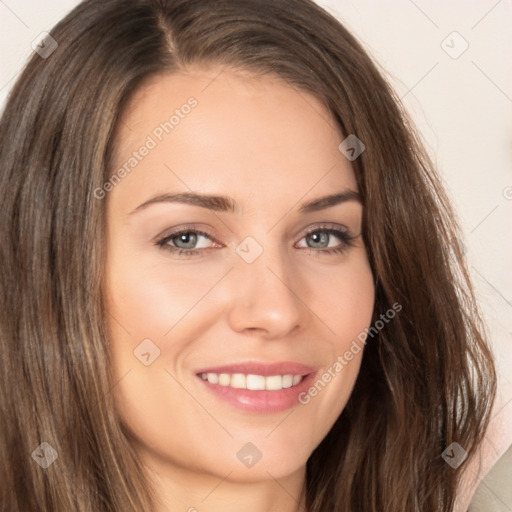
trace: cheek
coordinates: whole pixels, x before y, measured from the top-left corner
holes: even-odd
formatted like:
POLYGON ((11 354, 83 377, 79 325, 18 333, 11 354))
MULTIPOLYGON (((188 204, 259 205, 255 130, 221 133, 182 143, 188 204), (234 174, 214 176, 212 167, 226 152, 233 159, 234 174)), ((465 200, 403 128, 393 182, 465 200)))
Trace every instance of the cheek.
POLYGON ((219 271, 199 265, 195 271, 175 263, 166 261, 164 257, 155 263, 154 257, 151 262, 142 257, 126 258, 112 268, 108 282, 110 311, 119 324, 132 334, 132 340, 152 336, 157 339, 162 339, 176 325, 186 318, 189 312, 196 307, 201 300, 218 279, 219 271))
POLYGON ((308 288, 316 291, 308 295, 312 297, 311 308, 325 324, 333 336, 330 337, 332 347, 339 353, 355 337, 370 324, 372 316, 375 298, 374 279, 365 252, 360 249, 351 259, 344 263, 328 268, 323 269, 321 273, 310 274, 308 288))
POLYGON ((375 294, 374 279, 367 259, 362 253, 345 265, 335 266, 315 280, 316 290, 322 284, 324 293, 317 292, 312 296, 311 309, 317 313, 330 335, 325 337, 322 349, 324 355, 322 367, 315 381, 301 402, 314 409, 315 416, 321 420, 317 426, 326 434, 347 403, 359 372, 364 348, 364 334, 370 326, 374 307, 375 294))

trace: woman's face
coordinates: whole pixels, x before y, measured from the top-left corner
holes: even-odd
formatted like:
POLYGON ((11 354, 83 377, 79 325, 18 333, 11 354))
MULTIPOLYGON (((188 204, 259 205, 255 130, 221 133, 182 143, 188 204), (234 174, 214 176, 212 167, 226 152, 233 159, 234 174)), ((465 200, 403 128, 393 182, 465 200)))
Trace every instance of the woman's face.
POLYGON ((308 457, 333 425, 349 398, 360 367, 361 350, 340 371, 337 358, 344 355, 358 335, 370 324, 374 301, 373 280, 361 234, 362 206, 353 192, 358 191, 352 167, 337 147, 344 140, 326 108, 313 97, 269 76, 257 78, 231 70, 203 69, 154 78, 138 91, 124 113, 117 136, 116 179, 105 185, 108 221, 106 288, 110 342, 116 385, 113 390, 120 415, 143 459, 156 470, 192 471, 241 482, 283 477, 303 470, 308 457), (307 393, 317 380, 317 392, 307 393))

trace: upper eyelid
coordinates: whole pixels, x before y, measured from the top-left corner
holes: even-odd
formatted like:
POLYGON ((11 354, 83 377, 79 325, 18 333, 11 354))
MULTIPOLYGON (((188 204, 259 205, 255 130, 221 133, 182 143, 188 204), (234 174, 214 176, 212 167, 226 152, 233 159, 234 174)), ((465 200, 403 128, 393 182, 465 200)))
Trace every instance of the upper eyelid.
POLYGON ((305 228, 299 232, 304 235, 314 231, 323 230, 332 230, 350 232, 349 227, 342 224, 338 223, 327 222, 329 223, 320 223, 319 225, 315 225, 305 228))
POLYGON ((209 232, 208 228, 206 228, 190 225, 191 226, 185 225, 175 229, 165 230, 162 234, 158 235, 155 239, 157 241, 167 238, 179 235, 179 234, 191 232, 200 233, 205 235, 215 240, 215 236, 209 232))
MULTIPOLYGON (((189 228, 185 229, 183 228, 158 237, 157 238, 155 243, 158 245, 162 245, 166 243, 171 239, 180 235, 180 234, 193 232, 200 236, 204 236, 208 238, 212 241, 220 244, 214 236, 205 230, 196 228, 189 228)), ((190 250, 195 250, 194 248, 190 250)))

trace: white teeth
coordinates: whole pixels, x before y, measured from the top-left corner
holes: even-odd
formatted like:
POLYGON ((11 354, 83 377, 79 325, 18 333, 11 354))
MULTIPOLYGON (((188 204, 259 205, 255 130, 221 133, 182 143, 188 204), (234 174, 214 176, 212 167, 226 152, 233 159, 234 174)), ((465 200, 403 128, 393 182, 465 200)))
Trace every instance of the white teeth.
POLYGON ((232 374, 231 379, 230 386, 234 388, 241 389, 246 389, 246 376, 243 374, 232 374))
POLYGON ((218 383, 223 386, 230 386, 231 376, 230 374, 220 374, 218 383))
POLYGON ((247 383, 247 389, 252 390, 265 390, 265 378, 264 376, 248 374, 246 379, 247 383))
POLYGON ((261 390, 275 391, 292 387, 300 383, 303 378, 303 375, 296 375, 288 374, 282 375, 266 376, 251 374, 247 375, 243 374, 230 374, 224 373, 220 374, 214 373, 202 373, 201 378, 212 384, 217 384, 223 386, 229 386, 236 389, 261 390))
POLYGON ((207 376, 208 383, 209 382, 213 384, 218 384, 219 380, 219 375, 215 373, 208 373, 207 376))
POLYGON ((282 387, 284 388, 288 388, 292 386, 293 384, 293 375, 287 374, 288 375, 284 375, 282 379, 282 387))
POLYGON ((282 383, 282 376, 276 375, 278 376, 270 376, 266 377, 266 390, 279 390, 283 388, 282 383))

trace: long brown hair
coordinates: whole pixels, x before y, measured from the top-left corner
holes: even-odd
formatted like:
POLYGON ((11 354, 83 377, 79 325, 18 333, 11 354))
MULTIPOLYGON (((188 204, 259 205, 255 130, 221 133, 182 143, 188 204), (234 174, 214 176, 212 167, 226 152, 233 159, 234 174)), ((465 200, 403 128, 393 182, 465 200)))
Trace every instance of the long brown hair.
POLYGON ((355 133, 367 149, 352 163, 364 203, 363 234, 376 284, 375 321, 396 302, 402 306, 401 312, 366 343, 361 369, 348 405, 307 462, 306 497, 308 512, 356 512, 451 511, 464 464, 455 470, 440 455, 454 441, 473 456, 487 426, 495 392, 495 371, 461 249, 460 229, 436 173, 398 99, 359 43, 336 19, 309 0, 89 0, 80 4, 49 33, 59 46, 46 58, 34 53, 11 92, 0 123, 0 255, 0 354, 0 458, 3 470, 0 486, 0 508, 12 512, 153 511, 153 494, 114 408, 103 296, 105 203, 93 194, 110 176, 115 129, 124 106, 144 80, 156 74, 177 72, 193 64, 217 64, 282 77, 290 86, 318 97, 335 117, 344 136, 355 133), (53 448, 59 460, 43 470, 34 460, 43 441, 53 448))

